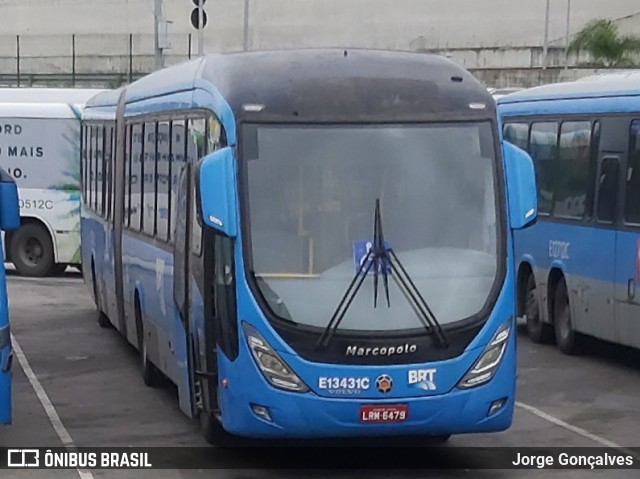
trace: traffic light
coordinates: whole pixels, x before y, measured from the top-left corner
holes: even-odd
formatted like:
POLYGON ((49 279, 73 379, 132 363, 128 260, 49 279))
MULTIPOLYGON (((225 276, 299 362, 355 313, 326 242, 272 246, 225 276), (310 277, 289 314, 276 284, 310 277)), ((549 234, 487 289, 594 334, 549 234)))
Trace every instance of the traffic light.
POLYGON ((202 28, 206 27, 207 21, 207 15, 204 10, 204 6, 207 0, 191 0, 196 7, 192 10, 191 14, 190 19, 192 25, 195 29, 199 29, 200 25, 199 26, 200 18, 200 1, 202 4, 202 28))

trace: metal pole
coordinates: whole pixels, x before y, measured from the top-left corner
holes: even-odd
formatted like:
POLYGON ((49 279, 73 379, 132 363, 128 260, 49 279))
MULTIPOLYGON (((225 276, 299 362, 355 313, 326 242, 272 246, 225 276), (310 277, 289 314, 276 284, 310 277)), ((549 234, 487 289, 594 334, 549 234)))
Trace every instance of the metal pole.
POLYGON ((21 82, 20 61, 20 35, 16 35, 16 64, 17 82, 17 86, 20 87, 21 82))
POLYGON ((162 17, 162 0, 154 0, 154 51, 155 49, 154 62, 155 70, 162 69, 164 66, 163 51, 160 47, 159 40, 159 24, 162 17))
POLYGON ((547 69, 548 51, 548 45, 549 27, 550 5, 550 0, 546 0, 545 26, 544 31, 543 59, 542 60, 542 69, 547 69))
POLYGON ((76 41, 75 34, 72 34, 72 86, 75 87, 76 85, 76 41))
POLYGON ((128 81, 130 84, 133 80, 133 34, 129 34, 129 64, 128 81))
POLYGON ((568 53, 570 41, 570 22, 571 4, 571 0, 567 0, 567 4, 566 27, 565 50, 565 69, 569 68, 568 67, 568 53))
POLYGON ((204 25, 204 12, 203 8, 204 2, 203 0, 198 0, 198 13, 199 17, 198 22, 198 55, 203 57, 204 51, 204 29, 203 31, 204 25))
POLYGON ((244 7, 243 30, 243 51, 248 51, 248 37, 249 31, 248 33, 249 25, 249 0, 244 0, 244 7))

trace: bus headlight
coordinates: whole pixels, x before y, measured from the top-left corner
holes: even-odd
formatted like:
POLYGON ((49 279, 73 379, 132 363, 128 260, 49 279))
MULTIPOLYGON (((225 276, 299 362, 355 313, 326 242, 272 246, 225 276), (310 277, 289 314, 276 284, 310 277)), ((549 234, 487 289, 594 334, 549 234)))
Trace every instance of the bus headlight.
POLYGON ((247 323, 243 322, 243 327, 247 340, 249 348, 257 365, 269 383, 275 387, 282 389, 298 392, 305 392, 310 391, 308 387, 292 370, 270 345, 266 341, 255 328, 247 323))
POLYGON ((475 387, 487 382, 492 378, 500 363, 504 355, 510 333, 512 321, 511 318, 498 328, 495 334, 478 359, 458 384, 458 387, 464 389, 475 387))

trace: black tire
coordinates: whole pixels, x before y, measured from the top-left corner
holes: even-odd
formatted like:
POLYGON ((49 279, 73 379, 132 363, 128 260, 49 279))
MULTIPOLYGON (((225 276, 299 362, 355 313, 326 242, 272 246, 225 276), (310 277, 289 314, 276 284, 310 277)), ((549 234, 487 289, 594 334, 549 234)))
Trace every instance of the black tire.
POLYGON ((235 438, 224 430, 219 420, 211 413, 204 411, 200 411, 199 415, 200 429, 203 436, 208 443, 215 446, 222 446, 229 445, 235 438))
POLYGON ((94 301, 96 305, 97 313, 97 321, 100 327, 106 329, 112 328, 112 325, 108 317, 104 312, 101 307, 98 292, 97 282, 95 272, 95 268, 92 263, 92 277, 93 287, 94 301))
POLYGON ((162 384, 162 374, 158 368, 149 360, 148 353, 148 337, 142 321, 141 309, 138 300, 136 299, 135 309, 138 345, 140 356, 141 373, 144 384, 148 387, 153 388, 162 384))
POLYGON ((553 335, 553 331, 551 325, 545 324, 540 314, 539 304, 537 300, 535 279, 533 275, 529 275, 526 286, 524 310, 526 317, 526 328, 528 337, 535 343, 546 343, 551 341, 553 335))
POLYGON ((11 260, 20 275, 34 277, 45 277, 50 273, 54 264, 54 256, 52 240, 46 228, 42 224, 30 222, 22 225, 12 236, 11 240, 10 251, 11 260))
POLYGON ((561 280, 557 286, 554 298, 554 326, 556 342, 557 346, 563 354, 572 355, 577 354, 579 349, 579 339, 578 335, 573 328, 568 293, 565 281, 561 280))

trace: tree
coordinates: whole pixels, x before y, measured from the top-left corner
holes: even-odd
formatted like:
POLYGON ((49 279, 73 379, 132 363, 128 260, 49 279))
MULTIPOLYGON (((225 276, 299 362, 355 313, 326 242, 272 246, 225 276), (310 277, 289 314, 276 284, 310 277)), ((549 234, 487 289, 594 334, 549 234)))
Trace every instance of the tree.
POLYGON ((640 50, 640 37, 635 35, 621 35, 612 20, 602 19, 595 19, 590 22, 575 35, 569 47, 569 52, 574 52, 587 51, 591 56, 595 65, 608 67, 631 67, 637 65, 634 57, 640 50))

